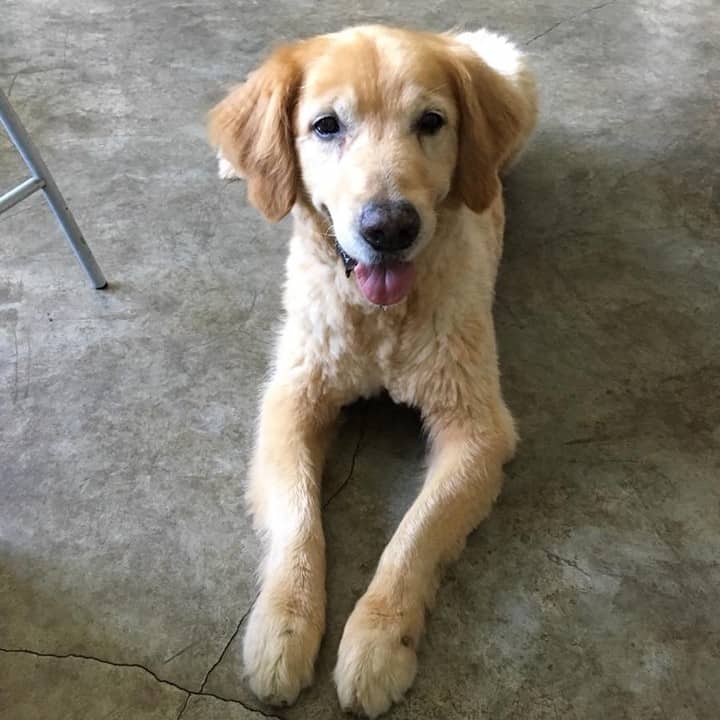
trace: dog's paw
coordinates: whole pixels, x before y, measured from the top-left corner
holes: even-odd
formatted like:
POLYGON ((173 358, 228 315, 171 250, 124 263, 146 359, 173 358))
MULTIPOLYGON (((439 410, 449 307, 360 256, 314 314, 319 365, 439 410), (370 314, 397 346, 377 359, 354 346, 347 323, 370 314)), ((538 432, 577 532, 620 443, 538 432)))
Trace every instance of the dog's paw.
POLYGON ((290 705, 296 700, 301 690, 312 683, 313 668, 324 629, 309 619, 272 606, 260 595, 250 616, 244 639, 243 652, 244 670, 250 689, 262 701, 272 705, 290 705))
POLYGON ((366 607, 361 600, 347 622, 340 645, 334 675, 339 700, 343 710, 375 718, 387 711, 393 703, 400 701, 413 682, 417 668, 416 646, 419 630, 408 628, 401 618, 381 616, 366 607))

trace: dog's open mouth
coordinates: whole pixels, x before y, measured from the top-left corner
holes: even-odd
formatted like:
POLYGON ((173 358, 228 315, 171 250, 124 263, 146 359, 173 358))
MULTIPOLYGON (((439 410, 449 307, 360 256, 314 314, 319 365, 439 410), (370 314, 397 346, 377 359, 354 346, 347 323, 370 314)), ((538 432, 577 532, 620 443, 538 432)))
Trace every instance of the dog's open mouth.
POLYGON ((374 304, 382 306, 393 305, 403 300, 410 292, 415 276, 415 269, 413 263, 399 260, 390 260, 375 264, 368 264, 360 263, 349 255, 336 240, 335 247, 342 261, 348 278, 354 269, 358 286, 365 297, 374 304))

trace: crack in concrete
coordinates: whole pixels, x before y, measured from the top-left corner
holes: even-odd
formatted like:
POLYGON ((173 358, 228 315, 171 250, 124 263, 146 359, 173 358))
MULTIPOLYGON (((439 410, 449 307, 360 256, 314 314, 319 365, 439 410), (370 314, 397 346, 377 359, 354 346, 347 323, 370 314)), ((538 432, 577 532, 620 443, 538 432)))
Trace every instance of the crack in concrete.
POLYGON ((525 46, 528 46, 537 40, 547 35, 561 25, 571 22, 585 15, 601 9, 618 1, 616 0, 607 0, 606 2, 593 6, 573 15, 562 19, 555 23, 545 30, 534 36, 524 43, 525 46))
POLYGON ((181 649, 177 651, 163 661, 163 665, 167 664, 181 655, 186 652, 193 647, 198 644, 199 641, 194 641, 185 646, 181 649))
POLYGON ((330 504, 345 488, 353 477, 357 458, 366 432, 368 413, 366 409, 358 436, 358 439, 352 455, 350 467, 348 473, 343 481, 338 487, 322 505, 323 510, 327 508, 330 504))
POLYGON ((188 705, 191 696, 188 692, 183 703, 176 717, 176 720, 181 720, 181 718, 185 711, 188 705))
POLYGON ((207 671, 201 684, 199 690, 200 693, 204 692, 206 686, 213 671, 217 668, 224 658, 229 648, 234 640, 237 636, 242 625, 248 616, 255 602, 259 593, 256 593, 255 597, 241 617, 234 630, 217 659, 207 671))
POLYGON ((0 647, 0 652, 7 654, 23 654, 41 658, 58 659, 73 659, 87 661, 113 667, 140 670, 148 674, 158 683, 170 686, 186 694, 187 698, 178 717, 185 709, 191 696, 210 697, 220 701, 239 705, 249 712, 277 720, 284 720, 280 716, 269 714, 261 710, 247 705, 240 700, 227 698, 208 691, 194 691, 180 685, 173 681, 159 677, 155 672, 146 666, 138 663, 129 663, 117 662, 93 656, 77 653, 58 653, 42 652, 24 648, 8 648, 0 647))
POLYGON ((12 92, 16 81, 18 76, 21 73, 17 72, 12 76, 12 78, 7 92, 7 96, 8 100, 11 98, 12 92))
POLYGON ((550 561, 558 565, 564 565, 572 568, 583 574, 585 576, 590 579, 592 577, 588 572, 578 565, 576 561, 565 558, 544 548, 542 549, 550 561))

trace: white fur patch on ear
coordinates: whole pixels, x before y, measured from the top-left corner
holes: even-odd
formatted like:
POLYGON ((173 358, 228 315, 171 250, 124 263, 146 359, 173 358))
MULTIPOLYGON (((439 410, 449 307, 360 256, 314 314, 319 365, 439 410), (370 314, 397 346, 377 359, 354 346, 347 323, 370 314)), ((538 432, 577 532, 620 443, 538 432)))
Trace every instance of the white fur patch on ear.
POLYGON ((232 180, 241 179, 242 176, 238 173, 228 160, 224 157, 220 151, 217 152, 218 168, 218 175, 220 179, 227 180, 232 180))
POLYGON ((455 36, 456 40, 470 47, 485 63, 504 76, 513 78, 523 69, 522 54, 513 43, 503 36, 491 32, 483 28, 473 32, 464 32, 455 36))
POLYGON ((484 63, 509 81, 516 94, 515 110, 521 121, 522 126, 513 148, 506 158, 501 169, 503 173, 508 171, 517 160, 535 125, 538 111, 537 91, 533 74, 525 63, 525 56, 517 47, 505 37, 482 28, 474 32, 466 32, 455 35, 455 39, 472 50, 484 63))

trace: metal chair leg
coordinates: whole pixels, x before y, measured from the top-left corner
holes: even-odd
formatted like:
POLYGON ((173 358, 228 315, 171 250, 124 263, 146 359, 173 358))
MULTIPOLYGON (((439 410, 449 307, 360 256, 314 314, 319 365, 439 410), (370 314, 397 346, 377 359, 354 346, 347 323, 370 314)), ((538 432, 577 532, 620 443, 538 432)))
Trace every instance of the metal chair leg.
POLYGON ((45 198, 62 228, 70 246, 87 275, 92 286, 98 290, 107 287, 107 282, 82 233, 40 154, 2 90, 0 90, 0 120, 8 135, 34 176, 3 198, 9 198, 0 211, 8 208, 26 197, 37 189, 42 189, 45 198), (24 189, 18 193, 19 187, 24 189))

